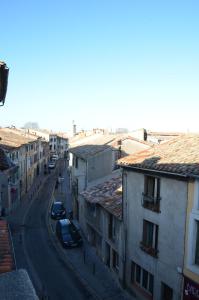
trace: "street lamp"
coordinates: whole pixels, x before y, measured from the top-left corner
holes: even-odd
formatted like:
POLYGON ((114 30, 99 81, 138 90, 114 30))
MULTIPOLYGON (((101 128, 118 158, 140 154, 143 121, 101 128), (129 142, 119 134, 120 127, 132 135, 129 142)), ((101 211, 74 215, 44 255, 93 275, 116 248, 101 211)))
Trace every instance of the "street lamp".
POLYGON ((0 106, 3 106, 5 101, 7 89, 8 82, 8 78, 9 70, 7 66, 6 67, 6 63, 0 61, 0 106))

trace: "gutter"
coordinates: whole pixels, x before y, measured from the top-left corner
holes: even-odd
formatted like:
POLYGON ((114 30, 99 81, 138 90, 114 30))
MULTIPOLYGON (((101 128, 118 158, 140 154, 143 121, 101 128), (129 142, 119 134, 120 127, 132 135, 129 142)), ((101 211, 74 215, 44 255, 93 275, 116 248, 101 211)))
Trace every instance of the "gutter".
POLYGON ((184 174, 169 172, 156 170, 154 169, 149 169, 136 167, 120 165, 119 166, 125 169, 131 169, 131 170, 136 172, 149 174, 153 174, 155 173, 159 175, 159 176, 162 175, 166 177, 174 178, 186 181, 189 180, 193 180, 195 178, 199 179, 199 175, 189 174, 191 173, 184 174))

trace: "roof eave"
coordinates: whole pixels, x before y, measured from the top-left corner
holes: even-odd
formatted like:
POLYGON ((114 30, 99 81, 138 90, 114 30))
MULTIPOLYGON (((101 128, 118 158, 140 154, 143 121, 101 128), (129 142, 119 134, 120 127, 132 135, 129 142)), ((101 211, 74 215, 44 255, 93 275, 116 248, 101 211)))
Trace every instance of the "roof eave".
POLYGON ((151 169, 141 168, 129 165, 125 165, 119 164, 119 166, 125 169, 131 169, 131 170, 136 172, 143 173, 150 175, 154 175, 165 177, 172 178, 185 181, 192 180, 198 177, 199 180, 199 176, 192 174, 184 174, 169 172, 164 171, 160 170, 151 169))

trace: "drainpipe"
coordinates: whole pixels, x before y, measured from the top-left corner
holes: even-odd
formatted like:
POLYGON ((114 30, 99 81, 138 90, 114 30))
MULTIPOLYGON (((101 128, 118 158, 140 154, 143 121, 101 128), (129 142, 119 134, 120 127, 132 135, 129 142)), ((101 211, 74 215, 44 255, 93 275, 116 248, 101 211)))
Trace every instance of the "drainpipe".
POLYGON ((85 190, 86 190, 88 183, 88 160, 85 160, 86 164, 86 168, 85 181, 85 190))
POLYGON ((26 192, 27 194, 27 189, 28 191, 27 186, 27 151, 26 153, 26 157, 25 155, 26 159, 25 161, 26 167, 26 192))
POLYGON ((127 215, 128 217, 127 208, 128 210, 127 204, 127 200, 126 202, 127 196, 127 174, 123 172, 122 179, 123 192, 122 195, 122 218, 124 226, 124 245, 123 249, 124 253, 124 258, 123 273, 122 284, 124 289, 126 286, 126 267, 127 261, 126 263, 127 253, 127 215), (125 190, 124 192, 124 188, 125 186, 125 190), (125 214, 124 212, 125 209, 125 214))
MULTIPOLYGON (((189 196, 189 180, 187 183, 187 198, 186 205, 185 220, 184 227, 185 225, 184 238, 184 243, 183 256, 182 271, 181 276, 182 274, 181 283, 181 298, 179 299, 183 299, 184 289, 184 269, 186 265, 185 259, 186 261, 187 257, 187 251, 186 247, 188 243, 189 235, 189 225, 190 213, 190 211, 188 216, 188 212, 189 196), (187 229, 188 227, 188 231, 187 233, 187 229), (186 255, 185 257, 185 253, 186 251, 186 255), (186 238, 187 236, 187 240, 186 238)), ((194 195, 195 193, 195 186, 196 180, 194 183, 194 195)))

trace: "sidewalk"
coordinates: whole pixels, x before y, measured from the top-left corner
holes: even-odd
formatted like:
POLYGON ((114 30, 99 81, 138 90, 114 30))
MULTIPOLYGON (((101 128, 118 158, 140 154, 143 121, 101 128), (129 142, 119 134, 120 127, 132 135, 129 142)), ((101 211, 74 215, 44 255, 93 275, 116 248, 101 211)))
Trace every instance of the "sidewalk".
POLYGON ((12 240, 14 248, 15 255, 16 261, 16 268, 19 269, 23 268, 29 271, 29 265, 27 261, 27 259, 24 248, 23 239, 24 226, 25 218, 30 207, 32 203, 39 193, 41 188, 46 181, 49 177, 49 175, 45 175, 41 174, 43 175, 38 176, 28 192, 24 195, 23 196, 19 205, 7 216, 4 218, 8 221, 12 236, 12 240))
MULTIPOLYGON (((132 300, 136 298, 128 294, 125 290, 121 288, 119 284, 114 277, 114 275, 109 269, 101 260, 97 255, 94 247, 91 246, 86 239, 82 234, 84 242, 82 247, 75 248, 71 249, 64 249, 60 244, 56 237, 54 237, 56 241, 55 244, 58 250, 61 254, 63 258, 75 273, 81 281, 90 291, 96 299, 103 299, 110 300, 108 299, 119 300, 132 300)), ((54 192, 54 197, 55 199, 63 201, 64 205, 66 205, 66 208, 71 207, 71 203, 67 203, 72 200, 67 198, 71 196, 68 189, 69 187, 66 181, 66 173, 61 174, 65 179, 64 184, 65 188, 59 186, 54 192)), ((54 228, 56 222, 49 219, 49 223, 51 224, 50 229, 55 235, 54 228)), ((74 221, 77 222, 77 220, 74 221)))

